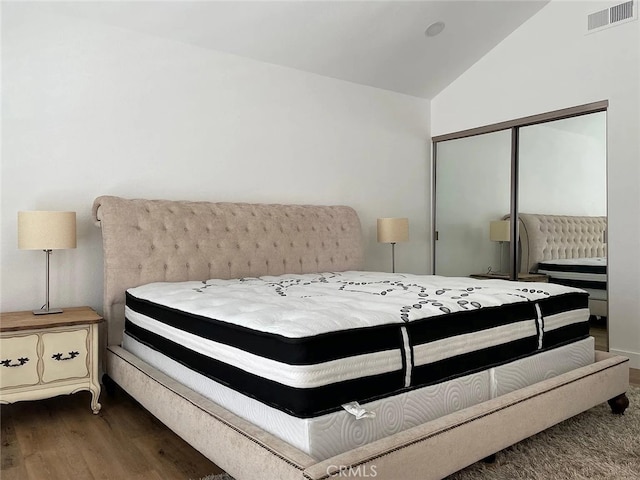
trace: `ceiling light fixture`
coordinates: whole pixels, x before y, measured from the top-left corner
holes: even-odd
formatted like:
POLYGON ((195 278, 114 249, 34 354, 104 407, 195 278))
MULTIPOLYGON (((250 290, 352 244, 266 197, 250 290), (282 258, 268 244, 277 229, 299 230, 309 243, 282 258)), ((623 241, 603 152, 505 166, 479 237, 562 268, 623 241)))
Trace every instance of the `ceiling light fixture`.
POLYGON ((445 27, 445 23, 441 21, 437 21, 428 26, 424 34, 428 37, 434 37, 441 33, 444 29, 445 27))

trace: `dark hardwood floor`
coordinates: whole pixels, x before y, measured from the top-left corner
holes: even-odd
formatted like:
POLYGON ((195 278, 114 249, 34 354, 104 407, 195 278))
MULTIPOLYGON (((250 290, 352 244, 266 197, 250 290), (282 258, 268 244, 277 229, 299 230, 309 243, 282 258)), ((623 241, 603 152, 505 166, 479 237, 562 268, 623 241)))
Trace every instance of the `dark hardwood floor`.
POLYGON ((606 324, 606 320, 599 320, 595 321, 590 321, 590 335, 594 337, 595 341, 595 349, 602 351, 608 351, 608 336, 606 324))
MULTIPOLYGON (((112 480, 198 480, 208 475, 220 473, 220 469, 163 425, 123 391, 116 387, 115 392, 109 396, 104 390, 101 395, 102 411, 94 416, 89 409, 90 395, 85 392, 38 401, 24 402, 1 406, 1 462, 0 479, 5 480, 112 480)), ((640 387, 640 370, 631 370, 630 381, 640 387)))
POLYGON ((140 480, 196 480, 222 471, 162 424, 123 391, 117 388, 114 394, 108 395, 103 391, 100 398, 102 409, 98 415, 91 414, 90 395, 87 391, 38 401, 22 402, 1 406, 1 462, 0 479, 5 480, 91 480, 95 479, 140 480))

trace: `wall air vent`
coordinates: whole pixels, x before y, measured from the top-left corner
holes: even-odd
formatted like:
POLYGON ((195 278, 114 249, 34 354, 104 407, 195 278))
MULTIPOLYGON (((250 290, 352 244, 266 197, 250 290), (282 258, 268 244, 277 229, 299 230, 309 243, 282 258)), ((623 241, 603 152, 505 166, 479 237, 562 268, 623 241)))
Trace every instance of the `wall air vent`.
POLYGON ((598 12, 593 13, 588 16, 588 29, 589 31, 603 27, 609 25, 609 9, 605 9, 598 12))
POLYGON ((627 2, 614 6, 610 8, 610 23, 618 22, 626 19, 633 18, 634 14, 634 1, 627 1, 627 2))
POLYGON ((602 10, 589 14, 587 20, 587 33, 593 33, 609 27, 616 26, 629 21, 637 20, 638 16, 638 0, 632 0, 613 6, 607 9, 602 10))

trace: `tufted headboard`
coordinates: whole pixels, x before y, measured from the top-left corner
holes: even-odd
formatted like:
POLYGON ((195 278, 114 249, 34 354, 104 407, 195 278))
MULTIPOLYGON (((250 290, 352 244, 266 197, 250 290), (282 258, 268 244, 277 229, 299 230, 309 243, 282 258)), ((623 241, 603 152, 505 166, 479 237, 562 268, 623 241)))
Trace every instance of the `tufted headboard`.
POLYGON ((607 227, 607 219, 603 216, 576 216, 533 214, 523 214, 519 214, 520 222, 519 227, 521 254, 521 272, 536 272, 539 261, 555 259, 593 257, 602 257, 606 256, 605 232, 607 227))
POLYGON ((102 196, 95 199, 93 206, 93 218, 102 231, 104 259, 104 315, 108 325, 108 341, 110 345, 120 344, 124 327, 124 305, 126 288, 159 281, 180 281, 300 273, 355 270, 362 269, 363 261, 362 231, 357 213, 348 206, 328 206, 222 203, 157 200, 127 199, 111 196, 102 196))

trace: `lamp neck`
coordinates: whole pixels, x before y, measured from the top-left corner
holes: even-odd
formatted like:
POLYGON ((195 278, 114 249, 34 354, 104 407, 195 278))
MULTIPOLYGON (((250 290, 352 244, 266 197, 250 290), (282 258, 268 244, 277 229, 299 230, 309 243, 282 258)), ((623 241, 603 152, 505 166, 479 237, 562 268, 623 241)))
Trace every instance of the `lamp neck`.
POLYGON ((50 258, 52 251, 51 249, 46 249, 42 251, 44 251, 46 256, 46 302, 44 306, 44 310, 48 312, 50 309, 50 303, 49 298, 50 300, 49 290, 50 280, 49 282, 50 276, 50 258))
POLYGON ((392 250, 392 273, 395 273, 395 246, 396 242, 391 242, 392 250))

